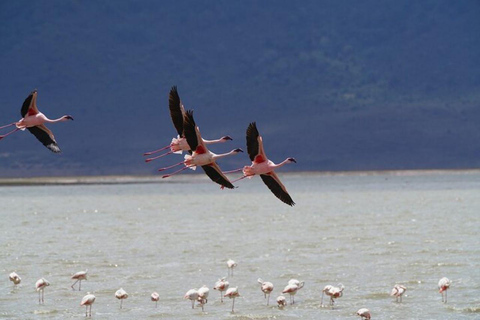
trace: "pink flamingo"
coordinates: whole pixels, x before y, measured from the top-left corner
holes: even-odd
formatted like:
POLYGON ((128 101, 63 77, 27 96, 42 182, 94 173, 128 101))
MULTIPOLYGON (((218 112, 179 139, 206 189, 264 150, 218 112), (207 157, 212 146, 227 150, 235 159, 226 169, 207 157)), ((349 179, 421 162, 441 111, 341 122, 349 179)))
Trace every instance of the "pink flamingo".
POLYGON ((451 282, 448 278, 444 277, 440 279, 438 283, 439 291, 442 295, 442 302, 447 303, 447 291, 449 288, 451 284, 451 282))
POLYGON ((299 282, 299 281, 295 279, 291 279, 288 284, 284 289, 282 292, 283 293, 288 293, 290 296, 290 303, 292 304, 296 303, 294 301, 294 296, 297 292, 299 290, 304 287, 304 282, 299 282), (293 303, 292 300, 292 296, 293 298, 293 303))
POLYGON ((212 289, 217 290, 220 292, 221 299, 222 304, 223 302, 223 296, 222 292, 226 291, 229 287, 229 283, 226 279, 225 277, 220 279, 215 283, 215 284, 214 288, 212 289))
POLYGON ((230 297, 228 298, 233 299, 232 306, 232 313, 234 313, 234 308, 235 298, 240 296, 239 292, 238 291, 238 287, 234 287, 236 288, 229 288, 226 292, 224 296, 225 297, 230 297))
POLYGON ((77 280, 71 285, 71 286, 74 291, 74 286, 78 281, 79 283, 79 287, 78 291, 81 291, 81 281, 83 280, 87 280, 87 277, 88 269, 84 271, 80 271, 74 274, 71 279, 77 280))
POLYGON ((231 275, 233 278, 233 272, 235 267, 236 269, 237 265, 237 264, 234 260, 230 259, 227 262, 227 267, 228 275, 231 275))
POLYGON ((246 133, 247 147, 248 153, 252 162, 252 166, 245 166, 243 169, 243 176, 231 182, 232 183, 245 178, 251 178, 255 175, 259 175, 263 181, 275 196, 283 202, 291 206, 295 204, 284 186, 279 179, 274 170, 281 167, 286 164, 291 163, 296 163, 295 158, 288 158, 278 164, 275 164, 267 158, 264 150, 262 138, 259 134, 255 121, 249 124, 246 133))
POLYGON ((257 283, 258 281, 261 285, 261 290, 264 294, 265 299, 267 299, 267 294, 268 296, 267 305, 269 305, 269 301, 271 292, 272 292, 274 287, 272 283, 270 282, 263 281, 261 278, 258 278, 257 283))
POLYGON ((85 305, 86 307, 86 317, 90 316, 91 318, 91 312, 92 306, 96 298, 95 295, 91 294, 88 292, 87 291, 87 295, 84 296, 82 300, 80 305, 82 306, 85 305), (90 306, 90 311, 88 314, 88 310, 90 306))
POLYGON ((193 110, 188 110, 185 115, 184 128, 184 132, 188 143, 194 151, 191 155, 189 154, 185 155, 185 160, 174 165, 159 169, 158 171, 162 171, 184 164, 183 168, 172 173, 163 176, 163 178, 169 177, 182 171, 188 168, 195 170, 197 166, 201 166, 209 178, 223 187, 233 189, 234 187, 228 179, 222 172, 215 160, 244 151, 238 148, 223 154, 215 154, 207 149, 206 145, 201 137, 199 129, 196 125, 193 116, 193 110))
POLYGON ((396 302, 402 302, 402 297, 406 290, 406 287, 402 285, 396 284, 395 285, 392 290, 390 295, 396 297, 396 302))
MULTIPOLYGON (((186 140, 184 134, 184 122, 185 110, 177 91, 177 87, 173 86, 170 91, 169 96, 169 103, 170 115, 175 128, 178 134, 176 138, 173 138, 170 144, 160 149, 149 152, 144 153, 144 157, 145 156, 151 155, 170 148, 170 151, 167 152, 158 156, 146 159, 145 162, 149 162, 173 153, 181 154, 184 151, 188 151, 192 150, 186 140)), ((225 142, 233 139, 229 136, 224 136, 219 139, 213 140, 207 140, 203 139, 205 144, 211 144, 216 143, 225 142)))
POLYGON ((9 280, 13 282, 15 284, 13 285, 17 285, 20 284, 21 280, 20 276, 15 272, 13 272, 9 274, 9 280))
MULTIPOLYGON (((184 299, 187 299, 192 301, 192 309, 194 309, 194 304, 196 300, 198 300, 199 297, 197 289, 191 289, 184 295, 184 299)), ((203 304, 202 307, 203 309, 203 304)))
POLYGON ((369 319, 371 319, 371 315, 369 309, 365 308, 362 308, 358 310, 356 314, 362 318, 363 319, 371 320, 369 319))
POLYGON ((153 292, 151 295, 151 301, 152 301, 156 302, 155 307, 157 307, 159 299, 159 294, 157 292, 153 292))
POLYGON ((38 109, 36 105, 37 93, 36 89, 31 92, 24 102, 21 109, 21 114, 23 118, 16 122, 0 127, 2 129, 11 126, 17 126, 14 130, 0 136, 0 140, 13 133, 19 130, 23 130, 28 129, 42 144, 55 153, 60 153, 61 151, 55 139, 53 134, 43 123, 52 123, 70 120, 74 119, 69 115, 65 115, 57 119, 50 120, 42 113, 38 109))
POLYGON ((322 291, 321 305, 323 306, 323 299, 324 293, 329 296, 330 296, 330 304, 332 308, 333 309, 335 301, 333 300, 336 298, 342 297, 343 296, 343 292, 345 287, 341 284, 340 283, 339 287, 335 287, 331 285, 326 285, 322 291))
POLYGON ((44 289, 51 284, 44 278, 40 278, 42 279, 37 280, 36 285, 35 283, 36 289, 39 293, 39 304, 44 304, 44 289))
POLYGON ((120 304, 120 309, 122 309, 123 301, 123 300, 128 298, 128 293, 122 288, 121 288, 117 290, 115 294, 115 297, 121 301, 120 304))
POLYGON ((276 299, 278 307, 281 308, 285 307, 287 304, 287 300, 286 302, 285 296, 281 295, 276 299))
POLYGON ((202 308, 202 311, 204 311, 204 306, 208 301, 209 292, 209 288, 205 285, 204 285, 196 292, 198 293, 198 297, 197 299, 199 302, 202 308))

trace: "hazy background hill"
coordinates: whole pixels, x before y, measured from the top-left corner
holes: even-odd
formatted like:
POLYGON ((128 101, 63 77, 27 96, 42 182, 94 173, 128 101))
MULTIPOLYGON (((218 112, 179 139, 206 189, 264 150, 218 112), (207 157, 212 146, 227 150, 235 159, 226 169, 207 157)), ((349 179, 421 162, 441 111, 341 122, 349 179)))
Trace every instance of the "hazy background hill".
MULTIPOLYGON (((245 131, 249 122, 256 121, 270 158, 277 163, 291 155, 299 161, 284 170, 360 170, 446 168, 480 168, 480 1, 323 1, 0 1, 0 120, 3 125, 20 118, 20 107, 31 89, 39 88, 38 106, 46 115, 53 118, 66 114, 74 115, 74 122, 49 125, 64 153, 56 156, 44 147, 28 132, 15 134, 0 142, 0 177, 59 175, 136 174, 156 174, 156 168, 179 161, 180 156, 171 156, 155 163, 144 164, 142 153, 169 143, 175 132, 168 114, 168 90, 176 84, 186 108, 194 108, 197 123, 206 139, 230 134, 234 141, 212 147, 213 152, 224 152, 236 147, 245 147, 245 131)), ((221 161, 222 168, 227 170, 250 163, 246 154, 221 161)))

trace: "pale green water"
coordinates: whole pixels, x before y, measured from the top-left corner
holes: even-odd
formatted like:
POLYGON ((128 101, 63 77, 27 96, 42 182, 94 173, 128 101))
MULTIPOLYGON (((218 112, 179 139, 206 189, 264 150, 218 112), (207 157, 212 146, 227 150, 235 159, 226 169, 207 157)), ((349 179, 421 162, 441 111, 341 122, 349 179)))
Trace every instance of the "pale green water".
POLYGON ((258 179, 240 181, 236 190, 222 190, 202 176, 172 178, 165 183, 95 185, 0 187, 0 271, 0 319, 83 319, 86 311, 79 303, 88 290, 97 296, 92 312, 96 319, 357 319, 355 312, 362 307, 370 308, 373 319, 480 319, 480 172, 418 173, 398 176, 394 174, 359 175, 279 174, 298 205, 291 208, 278 201, 258 179), (292 277, 306 282, 305 286, 296 296, 296 303, 280 310, 273 305, 267 307, 256 280, 258 276, 274 283, 273 301, 292 277), (231 286, 238 286, 241 297, 236 300, 234 314, 230 313, 231 301, 220 303, 219 294, 211 289, 218 277, 227 275, 226 262, 229 257, 239 262, 234 277, 229 278, 231 286), (212 290, 204 314, 199 307, 193 310, 183 296, 188 289, 200 287, 204 284, 212 290), (345 284, 344 296, 337 301, 335 310, 320 307, 321 290, 326 284, 345 284), (89 268, 89 279, 83 283, 81 292, 71 290, 71 274, 89 268), (446 304, 442 304, 436 283, 445 275, 453 281, 446 304), (39 305, 34 286, 39 277, 44 277, 52 283, 45 291, 45 305, 39 305), (395 303, 388 294, 395 283, 402 283, 408 287, 402 303, 395 303), (113 293, 122 286, 130 295, 121 311, 113 293), (8 279, 10 271, 17 271, 23 282, 15 289, 8 279), (157 309, 149 297, 154 290, 160 293, 160 301, 157 309))

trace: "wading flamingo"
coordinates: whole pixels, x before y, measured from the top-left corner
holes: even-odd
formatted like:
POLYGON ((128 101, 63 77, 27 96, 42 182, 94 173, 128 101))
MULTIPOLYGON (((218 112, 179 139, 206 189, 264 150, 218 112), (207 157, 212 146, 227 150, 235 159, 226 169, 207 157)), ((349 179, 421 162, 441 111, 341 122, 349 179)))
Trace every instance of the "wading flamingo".
POLYGON ((121 288, 117 290, 115 294, 115 297, 120 300, 120 309, 122 309, 123 304, 123 300, 128 298, 128 293, 122 288, 121 288))
POLYGON ((65 115, 57 119, 50 120, 42 113, 38 109, 36 105, 37 93, 36 89, 31 92, 24 102, 21 109, 21 114, 23 118, 16 122, 0 127, 0 129, 12 126, 16 126, 16 129, 0 136, 0 140, 9 135, 19 130, 29 130, 42 144, 55 153, 60 153, 61 151, 55 139, 53 134, 43 123, 52 123, 71 120, 74 119, 69 115, 65 115))
POLYGON ((78 281, 79 283, 79 287, 78 291, 81 291, 81 281, 83 280, 87 280, 87 277, 88 269, 84 271, 80 271, 74 274, 71 279, 77 280, 71 285, 71 286, 74 291, 74 286, 78 281))
POLYGON ((232 306, 232 313, 234 313, 234 308, 235 298, 240 296, 238 291, 238 287, 234 287, 236 288, 229 288, 226 292, 224 296, 225 297, 230 297, 228 298, 233 299, 232 306))
POLYGON ((406 290, 406 287, 402 285, 396 284, 395 285, 392 290, 390 295, 396 297, 396 302, 402 302, 402 297, 406 290))
POLYGON ((184 128, 185 136, 194 153, 185 155, 185 160, 174 165, 157 170, 162 171, 184 164, 183 168, 172 173, 163 176, 163 178, 169 177, 182 171, 188 168, 195 170, 197 166, 201 166, 209 178, 223 187, 233 189, 234 187, 228 179, 222 172, 216 161, 221 158, 235 154, 243 151, 238 148, 223 154, 215 154, 209 151, 206 146, 201 137, 199 129, 196 125, 193 116, 193 110, 188 110, 185 115, 184 128))
POLYGON ((343 292, 345 287, 341 284, 337 287, 330 285, 325 286, 323 290, 322 291, 321 305, 323 306, 323 299, 324 293, 329 296, 330 296, 330 304, 332 308, 333 309, 335 301, 333 300, 335 299, 343 296, 343 292))
POLYGON ((204 285, 196 292, 198 292, 198 296, 197 300, 198 300, 202 308, 202 311, 204 311, 204 305, 208 302, 209 288, 205 285, 204 285))
POLYGON ((281 295, 282 296, 277 297, 276 301, 279 308, 282 308, 286 306, 287 304, 287 300, 286 302, 285 296, 281 295))
POLYGON ((227 262, 227 267, 228 275, 233 277, 233 272, 235 267, 236 269, 237 265, 237 264, 234 260, 230 259, 227 262))
MULTIPOLYGON (((149 158, 144 161, 148 162, 173 153, 181 154, 184 151, 190 151, 191 149, 185 138, 183 130, 184 128, 184 120, 185 110, 183 105, 180 99, 176 86, 173 86, 170 91, 169 96, 169 105, 170 115, 175 128, 178 134, 178 135, 175 139, 174 137, 169 145, 154 151, 144 153, 144 157, 145 156, 151 155, 170 148, 170 151, 155 157, 149 158)), ((229 136, 224 136, 219 139, 213 140, 203 140, 205 144, 209 144, 225 142, 233 139, 229 136)))
POLYGON ((275 196, 283 202, 291 206, 295 204, 284 186, 279 179, 274 170, 281 167, 286 164, 291 163, 296 163, 295 158, 288 158, 278 164, 275 164, 267 158, 264 150, 262 138, 259 133, 255 122, 251 122, 248 127, 246 133, 247 148, 249 156, 252 162, 252 166, 245 166, 243 169, 243 176, 231 182, 235 182, 245 178, 251 178, 255 175, 259 175, 263 181, 275 196))
POLYGON ((440 279, 438 283, 439 291, 442 295, 442 302, 447 303, 447 291, 449 288, 451 284, 451 282, 448 278, 444 277, 440 279))
POLYGON ((9 274, 9 280, 13 282, 15 284, 13 285, 17 285, 20 284, 21 280, 21 279, 17 273, 15 272, 13 272, 9 274))
POLYGON ((267 301, 267 305, 269 305, 269 301, 271 292, 272 292, 274 287, 272 283, 264 281, 260 278, 259 277, 257 281, 261 284, 261 290, 264 294, 264 296, 267 301), (267 300, 267 295, 268 295, 268 299, 267 300))
POLYGON ((192 304, 192 309, 194 309, 194 304, 197 299, 198 301, 198 297, 199 297, 197 289, 191 289, 184 295, 184 299, 186 299, 191 300, 192 304))
POLYGON ((91 312, 92 306, 95 300, 95 295, 91 294, 88 292, 87 291, 87 295, 84 296, 80 304, 81 306, 85 305, 86 307, 86 317, 90 316, 91 318, 91 312), (90 312, 87 311, 90 309, 90 312))
POLYGON ((159 299, 159 294, 157 292, 153 292, 151 295, 151 301, 157 302, 155 303, 155 307, 157 307, 159 299))
POLYGON ((39 293, 39 304, 44 304, 44 291, 45 287, 49 286, 51 284, 44 278, 38 279, 35 285, 36 289, 39 293))
POLYGON ((215 283, 214 289, 213 287, 214 290, 218 290, 220 293, 221 299, 222 304, 223 302, 223 292, 227 290, 229 287, 229 283, 226 279, 225 277, 220 279, 215 283))
POLYGON ((367 320, 371 319, 371 315, 369 309, 366 308, 362 308, 358 310, 356 314, 362 318, 363 319, 369 319, 367 320))
POLYGON ((300 282, 298 280, 294 279, 291 279, 288 284, 284 289, 282 292, 283 293, 288 293, 290 296, 290 303, 292 304, 296 303, 294 301, 294 296, 297 292, 299 290, 304 287, 304 281, 300 282), (293 297, 293 302, 292 300, 293 297))

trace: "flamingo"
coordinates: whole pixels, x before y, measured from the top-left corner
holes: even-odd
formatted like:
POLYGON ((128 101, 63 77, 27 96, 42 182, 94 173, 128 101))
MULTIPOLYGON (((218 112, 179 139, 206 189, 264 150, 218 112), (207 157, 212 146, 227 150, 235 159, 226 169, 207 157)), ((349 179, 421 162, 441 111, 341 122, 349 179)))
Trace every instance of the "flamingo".
POLYGON ((92 306, 96 298, 95 295, 94 295, 89 292, 86 293, 88 294, 84 296, 80 304, 81 306, 85 305, 86 307, 86 317, 90 316, 91 318, 91 312, 92 306), (88 313, 88 309, 90 306, 90 313, 88 313))
POLYGON ((396 284, 395 285, 392 290, 390 295, 396 297, 396 302, 402 302, 402 297, 406 290, 406 287, 402 285, 396 284))
POLYGON ((447 291, 449 288, 451 284, 451 280, 445 277, 444 277, 440 279, 438 283, 439 291, 442 295, 442 302, 447 303, 447 291))
POLYGON ((197 299, 198 301, 198 297, 199 297, 197 289, 191 289, 184 295, 184 299, 188 299, 192 301, 192 309, 194 309, 194 304, 197 299))
POLYGON ((13 272, 9 274, 9 280, 13 282, 15 284, 13 285, 17 285, 20 284, 21 280, 20 276, 15 272, 13 272))
POLYGON ((233 183, 244 178, 251 178, 255 175, 259 175, 263 181, 275 196, 283 202, 291 206, 295 205, 295 203, 290 196, 284 185, 280 181, 274 170, 281 167, 286 164, 291 163, 296 163, 295 159, 290 157, 278 164, 276 164, 269 160, 266 155, 264 150, 262 138, 259 133, 255 122, 251 122, 248 127, 246 133, 247 148, 249 156, 252 162, 252 166, 244 166, 243 171, 243 176, 231 182, 233 183))
POLYGON ((155 307, 157 307, 159 299, 159 294, 157 292, 153 292, 151 295, 151 301, 152 301, 156 302, 155 307))
POLYGON ((285 307, 287 304, 287 300, 286 302, 285 296, 281 295, 282 296, 277 297, 277 299, 276 299, 278 307, 281 308, 285 307))
POLYGON ((205 305, 208 301, 209 289, 206 285, 204 285, 197 291, 198 293, 198 298, 197 298, 199 302, 202 307, 202 311, 204 311, 204 303, 205 305))
POLYGON ((37 280, 36 285, 35 283, 36 289, 39 293, 39 304, 44 304, 44 291, 45 287, 49 286, 51 284, 44 278, 40 278, 42 279, 37 280))
POLYGON ((223 302, 223 292, 227 290, 229 287, 229 283, 226 279, 225 277, 220 279, 215 283, 214 289, 213 287, 214 290, 218 290, 220 293, 221 299, 222 304, 223 302))
POLYGON ((274 288, 272 283, 263 281, 261 278, 258 278, 257 283, 258 281, 261 285, 261 290, 264 294, 265 300, 267 297, 267 293, 268 295, 267 306, 269 303, 270 295, 274 288))
MULTIPOLYGON (((144 161, 149 162, 173 153, 180 154, 184 151, 190 151, 191 149, 186 140, 183 131, 185 110, 183 105, 180 99, 176 86, 173 86, 170 91, 169 96, 169 103, 170 115, 175 128, 178 134, 176 138, 173 138, 170 144, 164 147, 154 151, 144 153, 144 157, 145 156, 151 155, 170 148, 170 151, 155 157, 149 158, 144 161)), ((224 136, 219 139, 213 140, 207 140, 203 139, 204 143, 207 144, 219 143, 228 141, 233 139, 229 136, 224 136)))
POLYGON ((337 298, 342 297, 343 295, 344 287, 341 283, 338 288, 331 285, 326 285, 322 291, 321 305, 323 306, 323 299, 324 293, 329 296, 330 296, 330 305, 332 306, 332 310, 335 302, 334 299, 337 298))
POLYGON ((233 274, 234 268, 238 267, 237 266, 237 264, 234 260, 230 259, 227 261, 228 275, 231 275, 233 278, 233 274))
POLYGON ((49 119, 42 113, 38 109, 36 105, 37 95, 37 91, 35 88, 24 101, 21 110, 21 114, 23 118, 16 122, 0 127, 0 129, 12 126, 16 126, 15 129, 3 135, 0 135, 0 140, 13 133, 19 130, 23 130, 28 129, 42 144, 55 153, 60 153, 61 151, 55 139, 53 133, 43 124, 48 123, 54 123, 64 121, 73 120, 73 117, 69 115, 65 115, 57 119, 49 119))
POLYGON ((188 143, 194 151, 191 155, 189 154, 185 155, 185 160, 174 165, 157 170, 162 171, 184 164, 183 168, 172 173, 163 176, 163 178, 169 177, 182 171, 188 168, 195 170, 197 166, 201 166, 207 175, 213 181, 219 184, 223 187, 233 189, 234 187, 228 179, 222 172, 219 166, 217 164, 215 160, 244 151, 238 148, 230 151, 230 152, 222 154, 215 154, 208 150, 201 137, 199 129, 196 125, 193 116, 193 110, 188 110, 185 115, 184 122, 184 132, 188 143))
POLYGON ((232 313, 234 313, 234 308, 235 298, 240 296, 238 291, 238 287, 234 287, 236 288, 229 288, 226 292, 224 296, 225 297, 230 297, 228 298, 233 299, 232 308, 232 313))
POLYGON ((284 289, 282 292, 283 293, 288 293, 290 296, 290 303, 292 304, 296 303, 294 301, 294 296, 297 292, 299 290, 304 287, 304 281, 300 282, 299 281, 295 279, 291 279, 288 284, 284 289), (292 300, 292 296, 293 298, 293 303, 292 300))
POLYGON ((74 274, 71 279, 77 280, 71 285, 71 288, 75 291, 74 286, 78 281, 79 283, 79 287, 78 291, 81 291, 81 281, 83 280, 87 280, 87 277, 88 269, 84 271, 80 271, 74 274))
POLYGON ((122 309, 123 301, 123 300, 128 298, 128 293, 122 288, 121 288, 117 290, 115 294, 115 297, 121 301, 120 304, 120 309, 122 309))
POLYGON ((369 319, 367 320, 371 319, 371 315, 369 309, 366 308, 362 308, 358 310, 356 314, 362 318, 363 319, 369 319))

